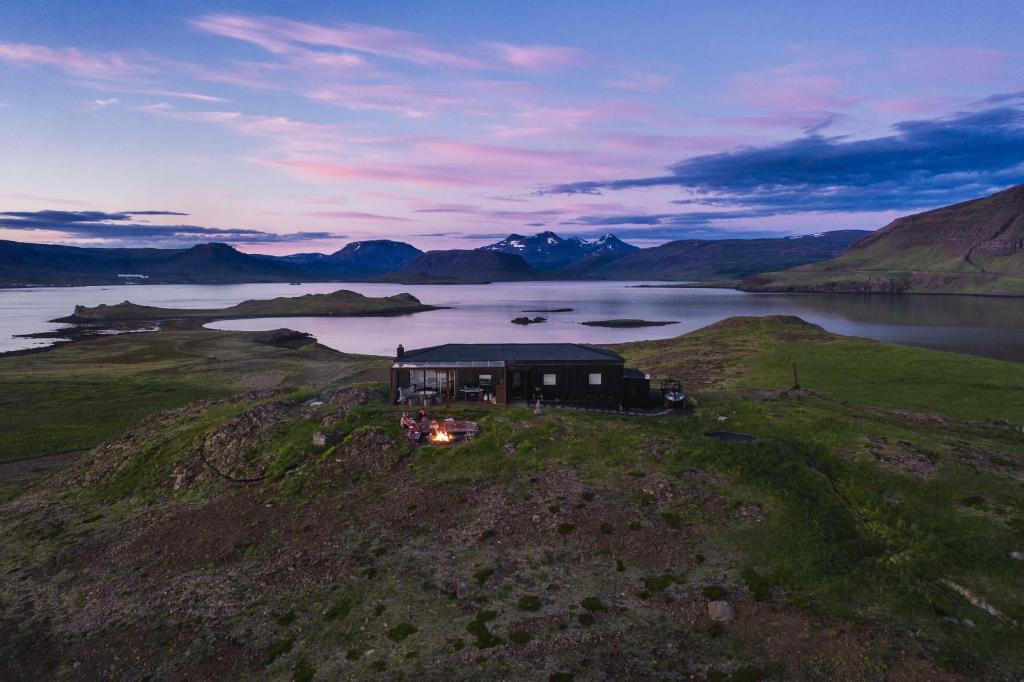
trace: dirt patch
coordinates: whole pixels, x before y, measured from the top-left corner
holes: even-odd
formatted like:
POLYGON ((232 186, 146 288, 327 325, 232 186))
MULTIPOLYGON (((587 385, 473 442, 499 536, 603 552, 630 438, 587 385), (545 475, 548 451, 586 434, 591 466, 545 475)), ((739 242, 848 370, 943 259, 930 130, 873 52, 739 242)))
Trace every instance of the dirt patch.
POLYGON ((994 471, 1007 475, 1020 481, 1024 481, 1024 457, 1014 454, 993 452, 977 448, 960 446, 954 449, 954 454, 960 462, 976 469, 994 471))
POLYGON ((892 441, 884 437, 870 437, 867 451, 876 462, 886 468, 920 478, 931 478, 937 473, 938 454, 906 441, 892 441))

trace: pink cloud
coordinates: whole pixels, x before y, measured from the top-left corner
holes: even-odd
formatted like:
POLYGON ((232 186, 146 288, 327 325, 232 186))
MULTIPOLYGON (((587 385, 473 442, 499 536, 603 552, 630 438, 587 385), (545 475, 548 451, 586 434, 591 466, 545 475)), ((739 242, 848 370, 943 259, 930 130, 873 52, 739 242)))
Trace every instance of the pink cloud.
POLYGON ((377 26, 350 23, 333 26, 325 26, 309 23, 270 18, 254 18, 237 15, 211 14, 192 21, 194 26, 206 32, 255 44, 273 53, 284 54, 295 48, 295 44, 300 44, 347 49, 424 64, 464 67, 474 67, 478 65, 475 61, 464 56, 432 47, 421 37, 414 33, 377 26))
POLYGON ((114 97, 106 99, 96 99, 88 104, 89 108, 96 109, 101 109, 118 104, 119 102, 118 98, 114 97))
POLYGON ((394 222, 414 222, 409 219, 395 216, 382 215, 368 212, 354 211, 319 211, 307 215, 319 218, 364 220, 394 222))
POLYGON ((373 110, 389 112, 412 118, 418 118, 461 103, 461 98, 397 83, 389 84, 378 84, 336 85, 305 93, 310 99, 335 106, 356 110, 373 110))
POLYGON ((389 163, 375 164, 358 164, 342 163, 330 160, 305 158, 306 159, 254 159, 255 162, 287 170, 305 178, 321 181, 364 181, 385 182, 425 187, 462 187, 478 184, 485 184, 484 179, 461 172, 457 169, 417 164, 389 163))
POLYGON ((141 56, 132 58, 118 53, 91 53, 72 48, 54 49, 38 45, 19 43, 0 43, 0 60, 26 66, 46 66, 58 69, 71 75, 98 80, 111 80, 151 73, 154 69, 147 59, 141 56))
POLYGON ((777 68, 740 75, 735 81, 731 98, 735 101, 752 107, 791 111, 796 110, 818 110, 848 107, 861 99, 845 92, 846 82, 840 78, 810 73, 802 73, 798 66, 777 68))
POLYGON ((489 49, 493 51, 496 61, 526 71, 538 73, 547 73, 565 68, 579 65, 588 60, 585 52, 574 48, 560 46, 538 45, 528 46, 493 42, 484 44, 489 49))
MULTIPOLYGON (((276 55, 293 56, 305 46, 346 50, 409 62, 417 65, 464 69, 509 68, 532 73, 542 74, 582 64, 590 59, 586 52, 572 47, 548 45, 519 45, 501 42, 480 43, 479 49, 454 50, 437 47, 424 36, 413 32, 366 24, 346 23, 327 25, 268 17, 256 17, 228 14, 209 14, 194 20, 191 24, 201 31, 254 44, 276 55)), ((340 58, 337 54, 304 50, 304 59, 312 63, 322 59, 328 63, 340 58)), ((341 63, 349 67, 361 62, 350 59, 356 55, 341 55, 341 63)))
POLYGON ((896 98, 879 99, 871 102, 871 106, 880 112, 887 114, 904 115, 916 115, 947 110, 956 100, 950 97, 898 97, 896 98))

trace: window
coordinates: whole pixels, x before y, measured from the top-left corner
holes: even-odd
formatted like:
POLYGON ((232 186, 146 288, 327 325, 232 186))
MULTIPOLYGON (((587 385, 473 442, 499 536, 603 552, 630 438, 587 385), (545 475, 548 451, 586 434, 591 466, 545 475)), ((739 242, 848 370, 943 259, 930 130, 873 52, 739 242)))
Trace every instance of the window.
POLYGON ((492 382, 492 374, 479 374, 478 376, 479 386, 484 387, 491 386, 492 382))
POLYGON ((589 373, 589 385, 594 386, 598 386, 602 384, 602 373, 589 373))
POLYGON ((543 386, 553 386, 557 385, 557 375, 553 373, 545 373, 543 376, 543 386))

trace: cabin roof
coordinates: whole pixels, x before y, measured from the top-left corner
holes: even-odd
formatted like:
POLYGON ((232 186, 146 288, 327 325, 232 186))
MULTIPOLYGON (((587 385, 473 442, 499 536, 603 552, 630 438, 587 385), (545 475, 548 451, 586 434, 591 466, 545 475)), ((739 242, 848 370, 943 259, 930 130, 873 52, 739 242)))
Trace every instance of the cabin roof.
POLYGON ((620 363, 624 360, 618 353, 602 348, 580 344, 566 343, 532 343, 516 344, 447 344, 417 349, 406 350, 402 358, 396 358, 396 366, 407 365, 422 365, 426 363, 468 365, 468 363, 477 364, 576 362, 620 363))

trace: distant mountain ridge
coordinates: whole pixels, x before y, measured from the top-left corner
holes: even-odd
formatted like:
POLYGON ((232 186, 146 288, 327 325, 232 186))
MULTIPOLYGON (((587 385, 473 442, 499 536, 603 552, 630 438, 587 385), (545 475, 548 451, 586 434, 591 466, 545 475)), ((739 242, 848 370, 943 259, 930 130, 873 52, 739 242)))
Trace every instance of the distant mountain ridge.
POLYGON ((521 256, 482 249, 472 250, 439 250, 426 252, 401 268, 376 278, 380 281, 395 281, 403 283, 481 283, 495 281, 521 281, 539 279, 544 279, 543 275, 529 265, 521 256))
POLYGON ((169 283, 204 284, 217 283, 365 280, 381 273, 397 269, 423 253, 409 244, 387 240, 353 242, 330 255, 311 253, 280 257, 243 253, 224 243, 206 243, 183 249, 112 249, 33 244, 0 240, 0 286, 56 286, 134 283, 164 284, 169 283))
POLYGON ((598 253, 579 260, 557 272, 564 277, 621 280, 737 280, 768 269, 786 268, 831 258, 843 252, 853 243, 872 233, 862 230, 841 230, 795 237, 750 239, 700 240, 681 240, 646 249, 639 249, 629 253, 598 253))
POLYGON ((754 275, 743 281, 743 289, 754 291, 880 292, 889 293, 954 293, 996 295, 1024 295, 1024 184, 985 197, 900 218, 855 244, 846 252, 835 258, 783 271, 754 275))
POLYGON ((574 236, 563 238, 551 231, 544 231, 531 236, 512 234, 500 241, 480 248, 486 250, 521 256, 531 267, 541 270, 555 270, 573 263, 586 256, 604 253, 615 253, 622 254, 639 250, 638 247, 625 243, 613 234, 607 234, 593 241, 588 241, 574 236))
POLYGON ((121 249, 85 248, 0 241, 0 286, 66 286, 129 283, 195 283, 396 281, 414 283, 459 283, 501 281, 590 279, 683 280, 738 279, 752 273, 774 270, 833 257, 867 232, 853 231, 829 232, 805 237, 755 240, 682 240, 643 250, 609 234, 590 242, 576 237, 563 238, 550 231, 527 237, 514 234, 497 243, 476 249, 423 251, 406 243, 390 240, 356 241, 331 254, 304 253, 281 257, 243 253, 226 244, 210 243, 183 249, 121 249))

